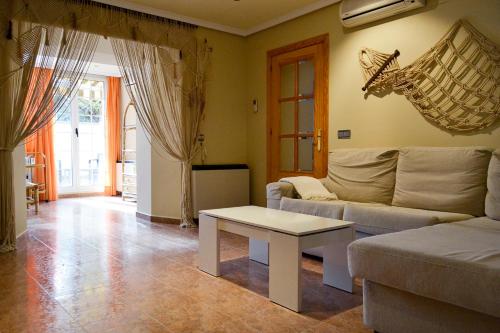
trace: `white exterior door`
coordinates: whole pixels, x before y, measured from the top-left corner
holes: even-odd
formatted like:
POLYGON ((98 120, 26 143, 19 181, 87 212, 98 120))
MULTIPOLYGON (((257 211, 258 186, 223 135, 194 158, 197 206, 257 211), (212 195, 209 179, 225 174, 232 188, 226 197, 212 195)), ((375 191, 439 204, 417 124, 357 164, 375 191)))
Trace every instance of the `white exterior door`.
POLYGON ((74 98, 63 111, 58 114, 55 122, 54 139, 54 150, 59 194, 94 192, 104 192, 106 169, 106 160, 105 156, 106 150, 105 124, 106 106, 106 82, 104 77, 92 76, 87 76, 82 82, 78 91, 74 98))

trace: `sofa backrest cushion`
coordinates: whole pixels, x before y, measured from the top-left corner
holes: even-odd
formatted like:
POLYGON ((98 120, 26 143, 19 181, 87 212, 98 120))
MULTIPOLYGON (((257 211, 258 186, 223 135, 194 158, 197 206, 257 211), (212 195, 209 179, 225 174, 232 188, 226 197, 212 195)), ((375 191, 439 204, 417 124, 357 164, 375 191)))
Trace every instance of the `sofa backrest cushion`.
POLYGON ((439 148, 435 147, 413 147, 400 149, 397 168, 395 192, 392 204, 396 206, 468 214, 476 216, 484 216, 484 202, 487 190, 486 184, 488 165, 491 158, 491 150, 484 147, 439 148))
POLYGON ((497 149, 493 154, 489 165, 488 172, 487 184, 488 192, 486 197, 485 208, 486 215, 490 218, 496 220, 500 220, 500 149, 497 149))
POLYGON ((374 202, 387 204, 391 203, 394 191, 395 177, 398 155, 398 149, 384 148, 370 148, 368 149, 341 149, 333 150, 329 155, 328 178, 328 189, 336 193, 340 200, 360 202, 374 202))

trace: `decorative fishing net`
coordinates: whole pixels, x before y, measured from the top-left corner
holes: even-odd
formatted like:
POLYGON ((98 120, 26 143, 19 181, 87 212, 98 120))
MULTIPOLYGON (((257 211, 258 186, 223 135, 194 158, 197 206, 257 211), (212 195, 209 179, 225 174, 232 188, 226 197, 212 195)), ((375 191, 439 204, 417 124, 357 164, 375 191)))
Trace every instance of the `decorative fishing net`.
MULTIPOLYGON (((436 45, 410 65, 400 69, 396 59, 390 62, 388 66, 370 86, 370 90, 375 92, 390 88, 405 95, 410 102, 418 109, 423 116, 445 129, 455 131, 469 131, 483 129, 493 124, 500 115, 500 51, 498 46, 483 35, 468 22, 461 20, 456 23, 452 27, 436 45)), ((360 53, 360 62, 366 80, 370 79, 390 55, 382 53, 369 49, 363 49, 360 53)))

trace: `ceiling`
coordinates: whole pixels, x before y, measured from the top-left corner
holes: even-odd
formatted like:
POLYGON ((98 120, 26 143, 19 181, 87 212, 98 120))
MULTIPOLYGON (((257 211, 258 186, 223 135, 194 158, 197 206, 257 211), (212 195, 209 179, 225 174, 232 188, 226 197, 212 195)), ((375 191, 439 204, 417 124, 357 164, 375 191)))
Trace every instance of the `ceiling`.
POLYGON ((217 30, 223 31, 239 35, 246 36, 327 6, 340 1, 339 0, 216 0, 96 0, 96 1, 178 20, 217 30))

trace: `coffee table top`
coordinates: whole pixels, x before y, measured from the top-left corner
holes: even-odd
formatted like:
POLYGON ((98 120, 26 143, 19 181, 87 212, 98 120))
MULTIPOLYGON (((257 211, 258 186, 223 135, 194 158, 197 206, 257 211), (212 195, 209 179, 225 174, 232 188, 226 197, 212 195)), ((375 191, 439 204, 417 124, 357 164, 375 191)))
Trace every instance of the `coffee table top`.
POLYGON ((301 236, 350 227, 355 223, 303 214, 273 209, 255 206, 243 206, 237 207, 207 210, 200 211, 199 214, 203 214, 209 216, 228 220, 244 224, 266 229, 297 236, 301 236))

